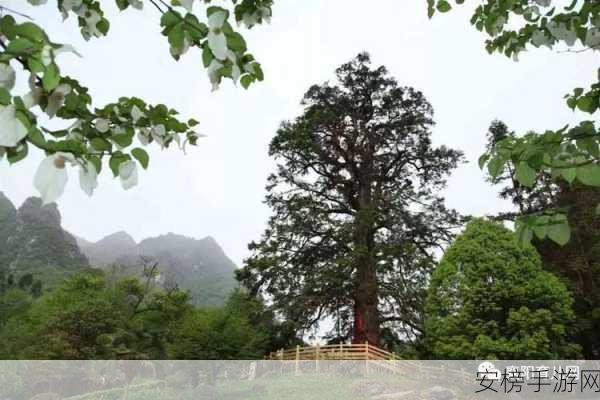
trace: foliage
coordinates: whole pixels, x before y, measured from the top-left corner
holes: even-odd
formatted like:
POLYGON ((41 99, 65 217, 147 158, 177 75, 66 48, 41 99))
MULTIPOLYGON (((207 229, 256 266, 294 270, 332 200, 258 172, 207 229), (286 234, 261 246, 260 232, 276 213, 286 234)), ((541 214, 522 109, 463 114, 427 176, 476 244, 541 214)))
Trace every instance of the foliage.
MULTIPOLYGON (((137 162, 144 168, 148 168, 149 156, 144 147, 154 141, 163 148, 176 143, 184 150, 186 143, 195 144, 199 136, 195 129, 197 120, 180 120, 177 111, 163 104, 152 105, 137 97, 122 97, 112 103, 92 109, 93 99, 87 88, 75 79, 61 74, 57 56, 65 52, 78 53, 70 46, 53 42, 44 29, 31 21, 18 22, 9 12, 23 19, 23 15, 3 7, 8 13, 0 18, 0 106, 0 157, 5 154, 9 163, 13 164, 27 157, 30 147, 40 148, 48 155, 36 174, 34 182, 45 203, 52 202, 62 194, 67 177, 65 167, 71 165, 79 166, 80 186, 90 196, 97 185, 97 175, 101 172, 103 164, 107 164, 115 177, 120 177, 123 187, 127 189, 137 184, 137 162), (70 121, 70 126, 51 131, 40 124, 38 111, 42 111, 49 117, 70 121), (30 93, 18 94, 12 92, 17 77, 29 77, 30 93), (133 144, 136 136, 139 143, 133 144)), ((194 0, 172 0, 170 4, 163 0, 116 0, 117 7, 122 11, 130 7, 141 9, 144 4, 150 4, 159 11, 162 33, 169 42, 171 55, 177 60, 191 48, 199 49, 210 79, 215 90, 224 76, 247 87, 253 82, 264 78, 260 65, 247 50, 245 39, 229 24, 230 10, 205 3, 207 23, 202 22, 193 11, 194 0)), ((57 6, 65 20, 74 14, 84 39, 107 35, 110 25, 98 0, 58 1, 57 6)), ((272 0, 234 0, 233 18, 249 28, 270 19, 272 0)), ((42 5, 47 1, 29 0, 32 5, 42 5)))
POLYGON ((268 178, 266 203, 274 210, 263 238, 249 246, 253 253, 237 276, 246 286, 273 299, 275 309, 299 328, 310 328, 327 316, 337 321, 339 336, 378 343, 380 324, 391 324, 403 332, 403 337, 414 337, 421 328, 421 301, 429 269, 433 266, 432 251, 451 237, 451 229, 459 220, 457 213, 446 208, 439 192, 444 186, 447 175, 461 159, 461 153, 443 146, 435 148, 431 143, 432 109, 422 93, 410 87, 402 87, 388 75, 385 67, 371 68, 368 54, 362 54, 337 69, 335 85, 324 84, 311 87, 302 100, 304 112, 294 120, 283 122, 270 146, 270 153, 278 162, 277 171, 268 178))
POLYGON ((265 354, 265 350, 268 339, 268 334, 264 326, 253 324, 249 315, 244 312, 246 307, 239 308, 239 300, 235 300, 223 308, 211 308, 197 309, 187 314, 174 331, 174 339, 169 349, 171 357, 177 359, 210 360, 221 360, 256 359, 265 354))
MULTIPOLYGON (((578 43, 584 47, 574 52, 600 50, 600 4, 595 0, 574 0, 564 7, 556 5, 550 0, 485 0, 473 13, 471 24, 489 36, 486 45, 486 51, 502 53, 517 60, 520 52, 525 51, 527 46, 554 48, 561 45, 571 47, 578 43)), ((486 166, 490 175, 496 179, 508 169, 515 180, 525 187, 533 187, 548 176, 558 181, 571 183, 575 180, 586 186, 600 187, 600 133, 596 120, 586 120, 573 127, 566 126, 557 130, 548 130, 541 134, 529 134, 523 137, 508 136, 496 143, 479 160, 480 168, 486 166)), ((569 228, 566 210, 549 209, 522 216, 517 221, 521 241, 530 242, 534 232, 545 232, 550 239, 561 245, 569 241, 569 228)), ((600 69, 597 82, 592 84, 588 90, 578 87, 565 96, 567 104, 571 109, 597 115, 600 108, 600 69)), ((427 0, 430 18, 436 11, 446 12, 453 8, 448 0, 427 0)), ((600 203, 591 207, 600 213, 600 203)), ((456 0, 456 4, 462 4, 465 0, 456 0)))
POLYGON ((471 221, 445 253, 439 265, 432 274, 426 306, 425 339, 429 353, 434 358, 459 359, 559 359, 579 356, 579 346, 569 343, 568 329, 574 318, 571 296, 564 284, 552 274, 542 270, 540 259, 532 245, 519 246, 513 233, 499 224, 480 219, 471 221))
MULTIPOLYGON (((503 185, 500 193, 501 197, 512 200, 518 208, 518 213, 502 213, 498 218, 513 219, 521 215, 527 215, 535 213, 551 216, 546 210, 557 209, 567 213, 571 226, 549 227, 543 224, 534 228, 534 245, 540 254, 544 268, 565 279, 573 293, 576 329, 574 329, 576 342, 582 346, 584 358, 595 359, 600 353, 600 340, 596 333, 600 327, 600 296, 598 276, 600 269, 600 216, 594 213, 594 207, 600 200, 600 188, 582 185, 576 181, 571 183, 554 181, 550 175, 539 175, 537 184, 530 188, 522 185, 512 177, 513 164, 509 162, 505 173, 495 178, 488 178, 492 183, 503 185), (567 230, 570 241, 562 246, 552 243, 558 241, 561 228, 567 230), (554 236, 554 241, 543 240, 545 236, 554 236)), ((514 136, 502 122, 496 120, 490 128, 490 142, 489 147, 493 146, 493 141, 502 139, 508 135, 514 136)))
POLYGON ((83 273, 70 278, 60 287, 43 295, 24 312, 17 313, 10 318, 0 333, 0 353, 4 359, 60 359, 165 358, 165 342, 173 322, 181 317, 190 307, 187 303, 187 293, 176 290, 165 292, 152 287, 155 271, 148 271, 147 281, 142 282, 134 278, 124 278, 113 282, 101 272, 83 273))

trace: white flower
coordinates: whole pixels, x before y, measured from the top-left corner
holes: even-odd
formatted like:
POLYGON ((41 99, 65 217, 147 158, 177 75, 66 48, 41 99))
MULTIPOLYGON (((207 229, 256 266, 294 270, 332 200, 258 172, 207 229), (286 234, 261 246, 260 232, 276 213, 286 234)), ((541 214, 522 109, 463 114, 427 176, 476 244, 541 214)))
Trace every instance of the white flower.
POLYGON ((551 48, 550 44, 551 38, 546 35, 544 31, 540 30, 537 30, 533 32, 531 39, 533 44, 537 47, 539 47, 545 45, 551 48))
POLYGON ((102 32, 97 28, 97 24, 102 20, 102 16, 95 10, 91 9, 84 5, 77 10, 77 15, 85 20, 86 26, 82 28, 82 32, 87 40, 92 36, 98 37, 102 36, 102 32))
POLYGON ((227 16, 226 11, 216 11, 211 14, 208 19, 209 32, 208 35, 208 44, 210 49, 216 58, 220 60, 225 60, 227 57, 227 44, 226 37, 222 30, 223 25, 227 16))
POLYGON ((97 172, 94 164, 89 161, 84 165, 80 165, 79 174, 80 182, 80 186, 83 191, 89 196, 91 196, 98 185, 97 178, 97 172))
POLYGON ((39 191, 44 205, 53 202, 61 196, 64 191, 65 186, 68 179, 67 172, 65 167, 67 163, 74 163, 74 158, 71 154, 59 152, 49 156, 42 161, 34 177, 34 186, 39 191))
POLYGON ((573 46, 577 38, 576 33, 568 29, 565 23, 559 23, 552 21, 547 24, 547 28, 550 32, 556 39, 565 41, 568 46, 573 46))
POLYGON ((193 5, 193 1, 195 0, 179 0, 180 4, 189 12, 192 12, 193 5))
POLYGON ((57 111, 63 106, 65 99, 66 95, 71 92, 71 86, 67 84, 60 84, 55 88, 51 94, 48 99, 48 104, 45 110, 46 114, 51 118, 55 116, 57 111))
POLYGON ((586 46, 593 48, 600 46, 600 29, 598 28, 590 28, 589 30, 588 28, 586 35, 585 42, 584 42, 586 46))
POLYGON ((122 162, 119 166, 119 175, 123 189, 127 190, 137 185, 138 181, 137 170, 137 164, 133 161, 129 160, 129 161, 122 162))
POLYGON ((23 138, 27 136, 28 131, 24 124, 16 116, 16 109, 14 105, 10 104, 0 110, 0 146, 9 147, 15 147, 23 138))
POLYGON ((131 116, 135 125, 137 122, 140 118, 145 117, 145 114, 135 105, 133 105, 131 112, 131 116))
POLYGON ((95 122, 95 128, 101 133, 105 133, 110 129, 110 125, 109 120, 102 118, 98 118, 95 122))
POLYGON ((9 91, 14 87, 15 81, 15 72, 13 68, 8 64, 0 63, 0 87, 2 87, 9 91))
POLYGON ((143 9, 143 4, 141 0, 129 0, 129 4, 134 8, 135 8, 139 10, 143 9))
POLYGON ((213 59, 211 63, 208 67, 207 69, 207 73, 209 77, 209 79, 212 85, 212 91, 214 91, 218 89, 221 78, 221 74, 217 71, 223 67, 222 63, 215 59, 213 59))

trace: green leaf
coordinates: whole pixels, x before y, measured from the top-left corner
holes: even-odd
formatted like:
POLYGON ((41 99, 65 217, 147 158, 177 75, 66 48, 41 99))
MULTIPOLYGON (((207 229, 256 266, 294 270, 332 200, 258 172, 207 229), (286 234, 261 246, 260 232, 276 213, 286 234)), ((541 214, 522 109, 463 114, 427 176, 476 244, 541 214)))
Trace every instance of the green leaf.
POLYGON ((190 127, 193 127, 198 125, 200 123, 197 120, 193 119, 189 119, 187 123, 190 127))
POLYGON ((38 42, 45 39, 45 33, 40 27, 35 24, 31 22, 26 22, 19 25, 15 25, 14 32, 20 36, 30 40, 34 42, 38 42))
POLYGON ((548 226, 547 233, 548 237, 559 245, 564 246, 570 239, 571 234, 569 225, 566 221, 558 223, 551 220, 551 224, 548 226))
POLYGON ((111 135, 111 139, 117 144, 122 147, 127 147, 131 145, 133 140, 133 135, 132 135, 128 133, 123 133, 119 134, 111 135))
POLYGON ((533 231, 535 234, 539 239, 544 239, 547 233, 549 221, 549 216, 545 215, 543 215, 538 217, 533 220, 533 231))
POLYGON ((596 164, 590 163, 577 168, 577 179, 584 184, 590 186, 600 186, 600 165, 596 164))
POLYGON ((525 224, 521 222, 519 223, 518 224, 516 233, 517 235, 517 239, 520 246, 525 246, 529 244, 531 242, 533 235, 531 228, 525 224))
POLYGON ((598 102, 598 97, 588 93, 588 94, 577 99, 577 106, 581 111, 589 113, 593 113, 597 110, 599 105, 598 102))
POLYGON ((30 56, 27 60, 28 67, 32 73, 43 73, 45 68, 42 62, 35 58, 31 57, 30 56))
POLYGON ((144 169, 147 169, 149 161, 149 157, 147 152, 143 149, 138 147, 138 148, 133 149, 131 152, 132 156, 136 158, 140 163, 144 169))
POLYGON ((34 47, 34 43, 32 43, 29 39, 21 38, 16 38, 12 40, 11 40, 6 49, 9 53, 16 53, 18 54, 23 53, 33 48, 34 47))
POLYGON ((115 154, 114 152, 109 161, 109 166, 111 169, 115 177, 119 175, 119 168, 120 164, 129 160, 131 160, 129 156, 119 151, 115 152, 115 154))
POLYGON ((90 143, 93 148, 98 151, 109 151, 112 149, 112 145, 109 141, 105 139, 100 137, 96 137, 91 140, 90 143))
POLYGON ((88 161, 92 163, 93 164, 95 169, 98 174, 101 172, 102 167, 102 163, 100 158, 92 155, 87 157, 88 161))
POLYGON ((11 103, 12 97, 8 91, 4 87, 0 87, 0 104, 3 105, 7 105, 11 103))
POLYGON ((480 169, 484 169, 483 168, 488 160, 489 159, 489 155, 487 153, 482 155, 481 155, 478 160, 478 164, 480 169))
POLYGON ((179 51, 183 48, 185 35, 182 24, 177 24, 179 25, 174 26, 172 30, 169 32, 168 37, 169 44, 174 48, 179 51))
POLYGON ((233 51, 242 53, 246 51, 247 50, 247 46, 245 41, 241 34, 234 32, 233 34, 229 35, 226 36, 227 42, 227 46, 233 51))
POLYGON ((27 142, 22 142, 18 147, 14 148, 9 148, 5 151, 7 151, 7 159, 11 165, 22 160, 27 156, 28 152, 28 147, 27 142))
POLYGON ((207 45, 203 46, 202 57, 204 67, 208 67, 211 63, 214 58, 214 57, 212 53, 207 45))
POLYGON ((443 13, 450 11, 452 7, 451 6, 449 2, 445 0, 439 0, 437 4, 437 10, 443 13))
POLYGON ((561 174, 561 175, 567 182, 572 183, 574 180, 577 174, 577 172, 576 168, 564 168, 560 170, 561 174))
POLYGON ((504 161, 501 157, 497 156, 493 157, 489 161, 487 165, 488 173, 489 173, 491 177, 495 178, 496 177, 503 171, 504 167, 504 161))
POLYGON ((60 75, 58 67, 53 62, 46 67, 42 80, 43 88, 47 91, 51 91, 57 87, 60 82, 60 75))
POLYGON ((528 163, 524 161, 520 161, 516 168, 515 176, 520 183, 528 187, 532 187, 535 183, 536 177, 536 171, 530 167, 528 163))
POLYGON ((250 85, 255 79, 252 75, 246 74, 240 78, 240 80, 241 84, 244 89, 248 89, 248 88, 250 85))

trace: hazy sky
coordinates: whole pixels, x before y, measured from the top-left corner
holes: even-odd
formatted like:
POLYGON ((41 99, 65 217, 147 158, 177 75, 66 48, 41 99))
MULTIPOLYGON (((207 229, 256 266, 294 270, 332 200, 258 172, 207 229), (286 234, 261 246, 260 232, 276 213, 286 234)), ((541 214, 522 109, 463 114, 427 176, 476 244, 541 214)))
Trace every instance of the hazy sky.
MULTIPOLYGON (((192 50, 178 63, 169 57, 167 40, 160 35, 158 12, 148 3, 143 11, 131 10, 119 14, 113 1, 102 1, 112 25, 108 37, 84 42, 72 17, 64 23, 51 0, 47 6, 29 7, 24 0, 2 0, 2 4, 26 12, 47 29, 53 41, 73 44, 84 58, 64 54, 58 62, 63 69, 89 87, 98 106, 122 96, 138 96, 150 102, 162 102, 199 121, 201 131, 209 136, 185 155, 175 149, 162 152, 155 148, 151 153, 150 169, 140 174, 140 185, 126 192, 110 173, 103 173, 99 187, 91 199, 80 190, 76 170, 71 171, 68 186, 59 203, 65 229, 93 241, 119 230, 128 231, 136 240, 170 231, 199 238, 212 234, 238 265, 247 254, 246 243, 261 236, 269 211, 263 203, 265 179, 274 166, 267 154, 268 143, 282 120, 295 117, 300 111, 299 101, 309 86, 332 78, 334 69, 366 49, 375 64, 384 64, 402 85, 410 85, 422 91, 434 107, 436 124, 434 142, 464 150, 469 163, 453 172, 446 195, 448 204, 462 212, 481 216, 510 206, 496 197, 497 190, 489 186, 475 163, 484 148, 486 130, 493 118, 500 118, 518 132, 557 128, 585 117, 570 111, 563 103, 562 96, 576 86, 587 86, 596 76, 598 53, 558 53, 543 49, 522 54, 518 64, 500 55, 489 56, 483 46, 484 36, 469 25, 471 7, 467 6, 428 21, 424 0, 276 0, 272 24, 244 31, 251 52, 261 61, 267 80, 246 91, 226 81, 218 92, 211 93, 199 51, 192 50)), ((10 168, 4 159, 0 163, 0 189, 18 205, 36 192, 31 182, 43 154, 36 152, 26 160, 10 168)))

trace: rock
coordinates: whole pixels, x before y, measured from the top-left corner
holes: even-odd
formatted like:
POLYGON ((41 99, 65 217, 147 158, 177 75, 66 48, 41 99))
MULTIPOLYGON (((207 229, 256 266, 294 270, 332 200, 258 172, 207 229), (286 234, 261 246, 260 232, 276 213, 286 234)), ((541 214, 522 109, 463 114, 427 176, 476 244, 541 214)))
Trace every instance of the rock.
POLYGON ((457 398, 455 392, 449 389, 442 387, 438 386, 434 386, 434 387, 427 389, 421 391, 420 395, 423 400, 453 400, 457 398))
POLYGON ((363 382, 358 382, 353 385, 352 390, 353 395, 363 397, 371 397, 385 393, 387 389, 387 385, 381 382, 373 381, 361 381, 363 382))

